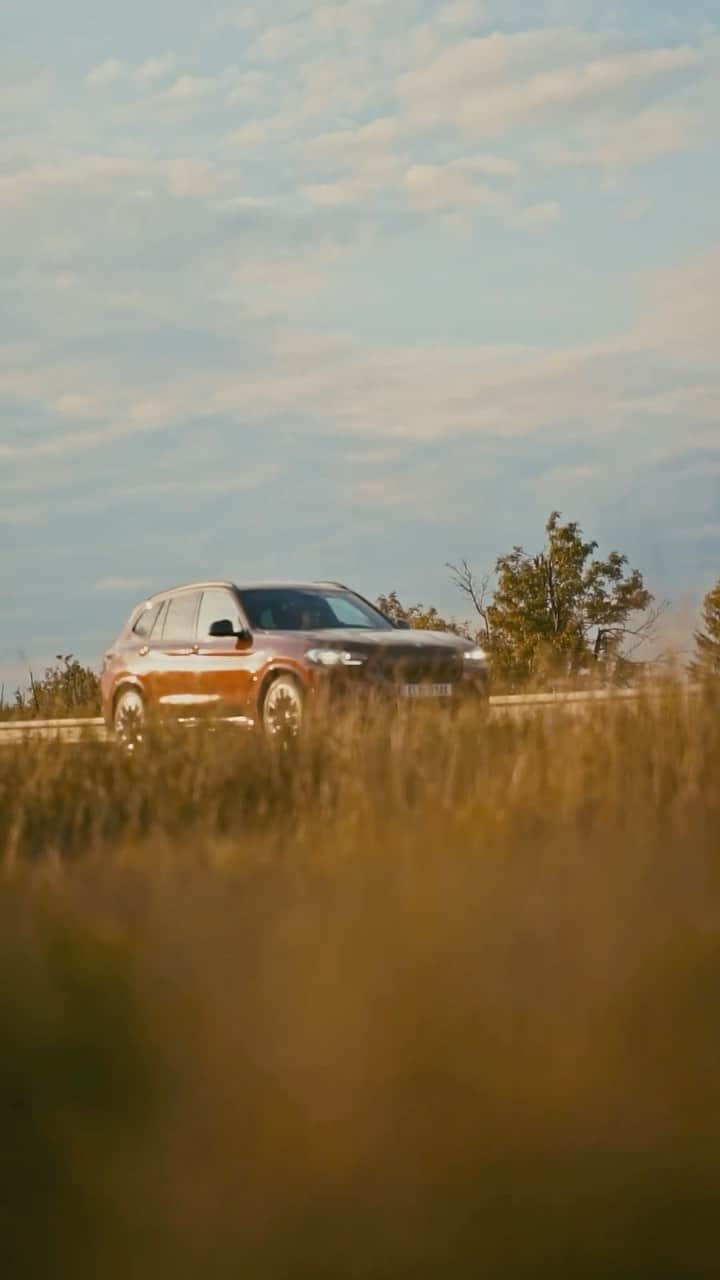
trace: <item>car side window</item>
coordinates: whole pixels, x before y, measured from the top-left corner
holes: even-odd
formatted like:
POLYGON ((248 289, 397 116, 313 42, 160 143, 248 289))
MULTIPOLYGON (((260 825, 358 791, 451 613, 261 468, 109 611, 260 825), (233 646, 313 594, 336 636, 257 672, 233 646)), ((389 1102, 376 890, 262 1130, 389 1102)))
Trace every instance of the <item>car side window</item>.
POLYGON ((163 633, 163 641, 172 643, 191 642, 195 640, 195 625, 200 596, 200 592, 184 592, 171 598, 166 612, 163 633))
POLYGON ((210 588, 203 593, 198 620, 197 638, 200 642, 210 639, 210 627, 215 622, 228 619, 232 622, 237 631, 243 626, 237 604, 230 592, 221 588, 210 588))
POLYGON ((139 638, 144 639, 150 636, 163 606, 163 602, 148 603, 143 609, 138 618, 133 628, 133 633, 139 638))
POLYGON ((166 600, 161 603, 159 611, 155 619, 150 636, 153 641, 159 640, 162 636, 165 617, 167 610, 167 602, 166 600))

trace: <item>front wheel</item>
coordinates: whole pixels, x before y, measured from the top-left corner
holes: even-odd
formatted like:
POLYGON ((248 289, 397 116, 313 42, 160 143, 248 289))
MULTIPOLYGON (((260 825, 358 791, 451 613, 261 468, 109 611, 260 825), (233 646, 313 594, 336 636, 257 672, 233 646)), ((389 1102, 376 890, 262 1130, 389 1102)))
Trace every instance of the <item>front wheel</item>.
POLYGON ((302 725, 304 713, 303 694, 297 682, 292 676, 280 675, 273 680, 266 693, 262 708, 262 726, 267 738, 284 740, 295 738, 299 735, 302 725))
POLYGON ((131 752, 135 751, 142 741, 145 721, 145 705, 141 694, 135 689, 126 689, 119 696, 116 703, 113 718, 113 726, 116 739, 125 749, 131 752))

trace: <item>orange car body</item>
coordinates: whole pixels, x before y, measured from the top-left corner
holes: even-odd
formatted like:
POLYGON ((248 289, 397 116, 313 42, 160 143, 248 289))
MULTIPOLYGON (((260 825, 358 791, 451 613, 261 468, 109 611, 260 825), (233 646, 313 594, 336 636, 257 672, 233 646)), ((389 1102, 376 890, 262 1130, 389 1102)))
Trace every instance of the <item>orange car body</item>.
POLYGON ((360 596, 335 583, 252 584, 245 587, 228 582, 195 583, 159 593, 136 608, 105 658, 101 681, 103 715, 111 728, 119 698, 128 689, 137 691, 148 714, 193 720, 205 717, 260 722, 268 689, 280 675, 291 676, 305 700, 322 691, 372 690, 391 697, 429 697, 452 704, 468 696, 486 696, 488 676, 484 655, 467 639, 444 633, 412 631, 390 620, 360 596))

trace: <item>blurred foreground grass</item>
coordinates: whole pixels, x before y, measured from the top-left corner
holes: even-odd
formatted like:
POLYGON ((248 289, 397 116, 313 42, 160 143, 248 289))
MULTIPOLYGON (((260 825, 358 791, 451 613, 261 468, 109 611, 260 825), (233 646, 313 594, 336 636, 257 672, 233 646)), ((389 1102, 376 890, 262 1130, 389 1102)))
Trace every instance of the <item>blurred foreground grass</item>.
POLYGON ((419 719, 372 723, 348 720, 290 752, 271 750, 251 736, 162 736, 136 759, 96 745, 21 744, 0 755, 0 1123, 0 1275, 11 1277, 229 1277, 669 1277, 717 1275, 720 1260, 720 705, 713 694, 691 703, 672 690, 640 709, 597 707, 582 717, 512 723, 419 719))

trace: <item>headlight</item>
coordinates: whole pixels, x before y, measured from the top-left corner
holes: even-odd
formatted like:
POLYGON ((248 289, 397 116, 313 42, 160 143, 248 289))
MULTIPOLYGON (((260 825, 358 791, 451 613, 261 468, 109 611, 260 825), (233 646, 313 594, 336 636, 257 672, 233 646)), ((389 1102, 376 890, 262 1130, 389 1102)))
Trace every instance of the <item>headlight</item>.
POLYGON ((464 661, 472 664, 484 663, 487 659, 487 655, 486 651, 479 647, 474 648, 474 649, 464 652, 464 661))
POLYGON ((306 652, 306 659, 316 665, 331 667, 341 666, 350 667, 362 666, 366 659, 362 654, 334 649, 315 648, 306 652))

